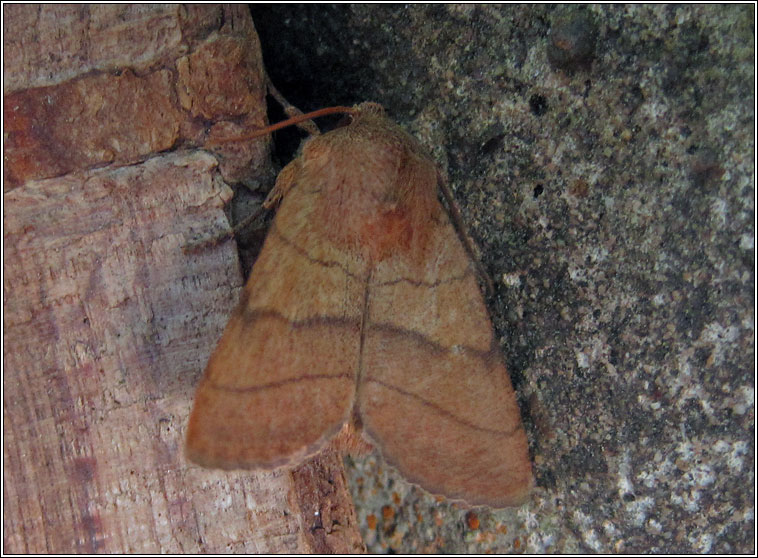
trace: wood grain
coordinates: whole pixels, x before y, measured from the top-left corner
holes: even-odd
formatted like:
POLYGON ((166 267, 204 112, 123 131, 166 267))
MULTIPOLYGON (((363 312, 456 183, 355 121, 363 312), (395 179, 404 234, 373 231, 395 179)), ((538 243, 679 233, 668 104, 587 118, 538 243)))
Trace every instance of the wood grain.
POLYGON ((196 151, 212 128, 264 120, 262 68, 256 34, 245 6, 163 6, 5 5, 4 16, 6 107, 19 105, 15 120, 5 121, 17 149, 5 151, 6 170, 17 169, 4 186, 4 477, 3 550, 9 553, 308 552, 318 549, 362 548, 349 495, 340 478, 341 462, 310 463, 309 482, 298 482, 290 473, 232 473, 205 470, 184 461, 182 445, 192 392, 241 290, 241 273, 233 241, 186 252, 197 240, 229 229, 223 209, 231 194, 225 180, 260 180, 260 169, 267 168, 267 142, 260 140, 214 156, 196 151), (318 542, 311 531, 313 494, 332 511, 332 522, 344 526, 318 542), (101 103, 93 118, 60 118, 71 99, 101 103), (156 104, 119 113, 119 103, 156 97, 156 104), (190 109, 200 97, 216 99, 202 106, 210 121, 194 119, 190 109), (39 104, 49 98, 60 110, 49 113, 39 104), (149 110, 164 110, 170 126, 149 110), (181 147, 185 150, 157 155, 155 150, 181 147), (246 115, 235 114, 236 103, 243 103, 246 115), (192 72, 202 67, 205 82, 192 72), (184 64, 181 80, 176 66, 184 64))

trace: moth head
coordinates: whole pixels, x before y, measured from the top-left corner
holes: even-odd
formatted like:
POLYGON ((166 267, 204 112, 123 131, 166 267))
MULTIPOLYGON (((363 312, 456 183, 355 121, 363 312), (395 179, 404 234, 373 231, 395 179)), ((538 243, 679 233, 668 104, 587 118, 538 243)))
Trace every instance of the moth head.
POLYGON ((353 110, 360 114, 368 114, 381 116, 385 116, 385 112, 384 108, 381 104, 374 102, 363 102, 353 107, 353 110))
POLYGON ((385 112, 384 108, 381 104, 373 102, 364 102, 356 105, 340 119, 334 127, 336 129, 346 127, 350 125, 357 120, 367 117, 385 117, 385 112))

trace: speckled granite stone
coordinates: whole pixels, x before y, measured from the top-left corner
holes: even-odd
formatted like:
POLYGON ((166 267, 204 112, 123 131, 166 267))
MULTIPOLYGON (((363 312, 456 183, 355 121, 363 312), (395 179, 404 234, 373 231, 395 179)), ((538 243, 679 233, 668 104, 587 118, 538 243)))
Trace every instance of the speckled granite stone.
POLYGON ((408 485, 374 456, 349 460, 355 501, 370 552, 541 552, 754 553, 754 292, 755 282, 754 179, 754 30, 752 5, 510 6, 506 5, 288 6, 253 8, 269 72, 284 94, 303 109, 375 100, 427 146, 446 173, 498 290, 488 303, 521 404, 539 484, 530 503, 517 510, 476 510, 476 522, 464 509, 431 497, 408 485))

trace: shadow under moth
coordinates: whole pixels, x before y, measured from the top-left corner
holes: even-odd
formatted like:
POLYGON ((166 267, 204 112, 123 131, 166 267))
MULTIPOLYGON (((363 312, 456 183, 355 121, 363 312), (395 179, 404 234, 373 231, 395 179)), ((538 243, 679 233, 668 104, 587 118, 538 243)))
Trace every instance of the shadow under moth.
POLYGON ((432 493, 473 505, 516 506, 527 500, 533 481, 526 437, 515 396, 478 284, 476 265, 438 198, 439 175, 436 165, 418 142, 386 117, 380 104, 366 103, 343 109, 353 120, 347 125, 309 139, 299 156, 282 170, 267 203, 280 202, 274 221, 242 295, 198 387, 187 431, 186 456, 201 466, 226 469, 295 467, 325 447, 347 423, 356 425, 361 433, 405 478, 432 493))

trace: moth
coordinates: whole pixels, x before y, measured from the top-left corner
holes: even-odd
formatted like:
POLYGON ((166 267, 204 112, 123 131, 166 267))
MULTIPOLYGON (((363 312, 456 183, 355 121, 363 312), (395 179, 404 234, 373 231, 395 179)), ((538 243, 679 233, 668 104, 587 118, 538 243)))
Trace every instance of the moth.
POLYGON ((515 396, 477 280, 476 267, 438 198, 439 174, 436 165, 417 140, 391 121, 377 103, 364 103, 349 109, 351 123, 308 140, 300 154, 280 172, 270 199, 281 201, 276 216, 239 302, 209 363, 197 391, 187 431, 186 456, 204 467, 228 469, 267 469, 297 465, 324 448, 349 421, 359 426, 361 433, 405 478, 432 493, 473 505, 516 506, 527 500, 533 481, 526 437, 515 396))

